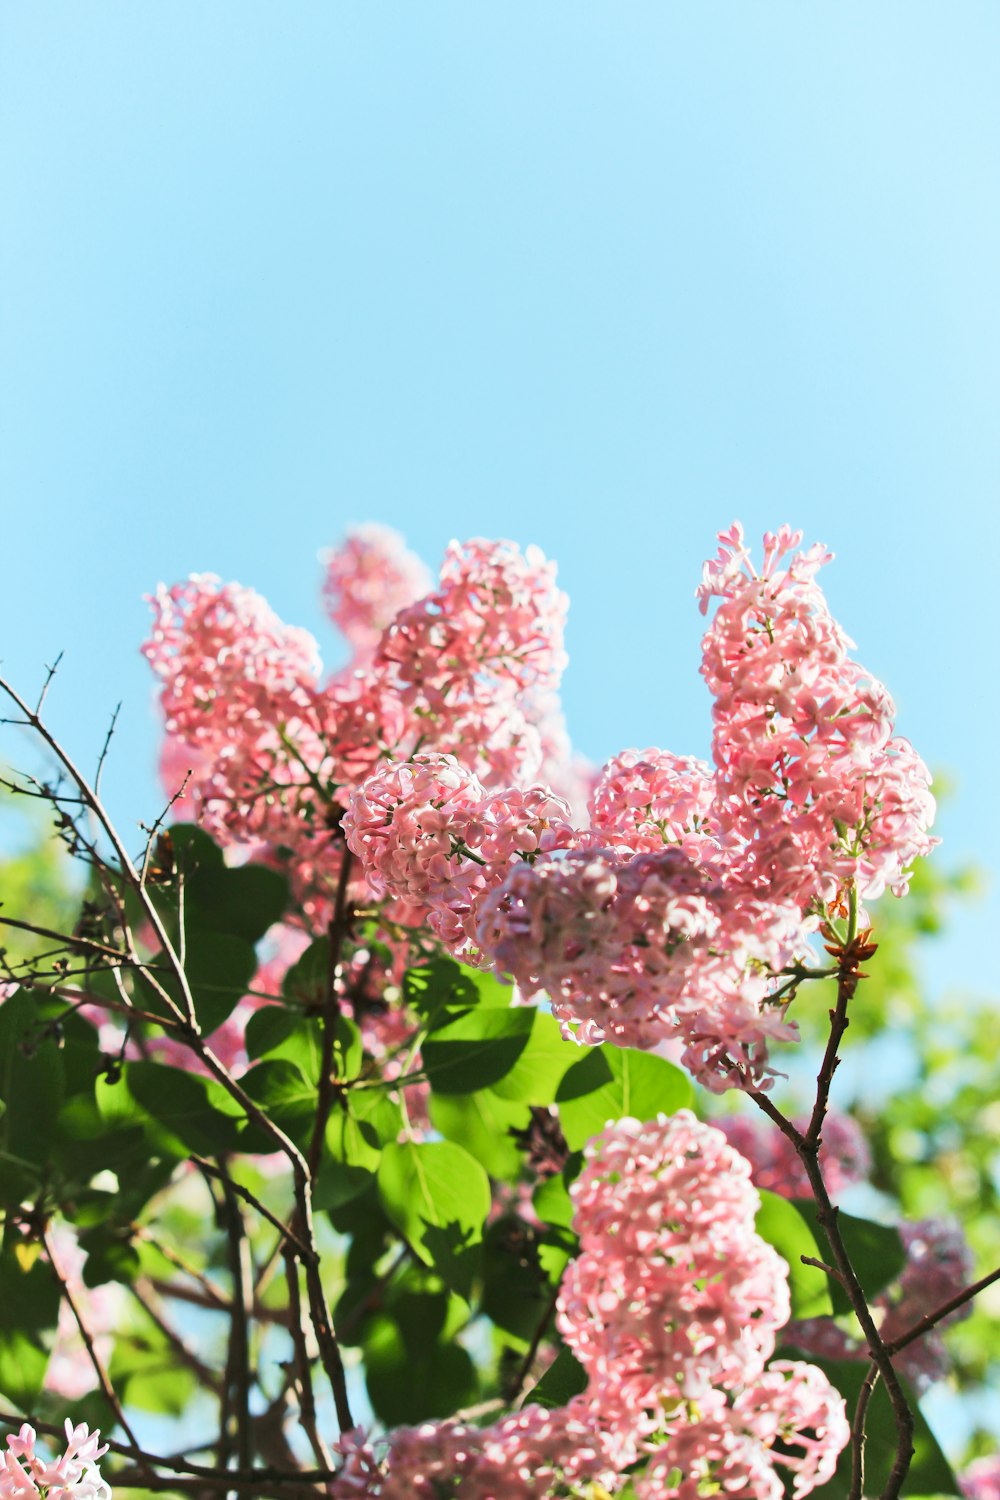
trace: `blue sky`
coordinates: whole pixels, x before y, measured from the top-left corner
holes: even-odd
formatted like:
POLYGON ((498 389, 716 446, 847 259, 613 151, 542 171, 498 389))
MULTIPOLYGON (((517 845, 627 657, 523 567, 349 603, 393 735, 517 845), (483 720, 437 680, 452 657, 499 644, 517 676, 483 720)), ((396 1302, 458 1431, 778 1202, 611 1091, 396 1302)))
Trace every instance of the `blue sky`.
MULTIPOLYGON (((611 3, 387 4, 172 0, 170 5, 15 0, 0 12, 0 514, 5 565, 0 598, 0 656, 24 686, 64 647, 52 718, 82 760, 93 763, 113 703, 125 706, 106 786, 126 826, 155 809, 152 692, 137 648, 146 628, 145 590, 199 569, 256 586, 286 618, 312 627, 324 642, 316 556, 351 520, 380 519, 400 528, 432 563, 452 535, 506 535, 555 555, 573 601, 566 703, 578 744, 596 760, 632 743, 705 753, 709 733, 693 590, 717 529, 738 515, 753 534, 787 520, 837 550, 827 589, 863 660, 897 697, 900 730, 959 783, 942 823, 948 858, 995 866, 999 838, 993 539, 1000 474, 1000 195, 1000 12, 994 4, 611 3)), ((989 987, 982 959, 1000 918, 995 890, 959 920, 932 962, 935 980, 989 987)))

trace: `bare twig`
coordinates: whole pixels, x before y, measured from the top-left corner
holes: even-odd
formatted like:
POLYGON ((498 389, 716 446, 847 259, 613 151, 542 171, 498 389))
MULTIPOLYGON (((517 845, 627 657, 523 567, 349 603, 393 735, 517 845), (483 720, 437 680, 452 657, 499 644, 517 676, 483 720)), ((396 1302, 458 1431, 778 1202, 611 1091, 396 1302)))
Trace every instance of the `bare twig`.
POLYGON ((1000 1266, 993 1271, 948 1299, 931 1312, 925 1315, 905 1333, 888 1343, 886 1347, 890 1354, 895 1354, 924 1335, 940 1322, 991 1285, 1000 1280, 1000 1266))
MULTIPOLYGON (((224 1161, 219 1159, 218 1164, 224 1197, 221 1214, 226 1232, 233 1289, 229 1342, 224 1383, 225 1391, 224 1416, 227 1409, 234 1418, 237 1466, 243 1470, 251 1465, 249 1330, 248 1323, 253 1301, 253 1277, 249 1246, 235 1188, 224 1161)), ((222 1420, 220 1435, 220 1467, 228 1467, 226 1422, 222 1420)))
POLYGON ((138 1448, 138 1443, 125 1415, 117 1394, 114 1390, 79 1305, 70 1288, 67 1278, 53 1249, 51 1237, 47 1231, 42 1234, 42 1241, 51 1271, 72 1314, 84 1344, 103 1396, 108 1403, 120 1428, 133 1446, 138 1448))
POLYGON ((329 1468, 331 1461, 330 1455, 319 1431, 312 1380, 312 1364, 308 1347, 308 1325, 304 1316, 298 1280, 298 1266, 292 1253, 286 1248, 284 1255, 289 1296, 290 1325, 295 1353, 296 1383, 299 1402, 301 1423, 319 1464, 329 1468))
POLYGON ((863 1500, 865 1466, 866 1420, 869 1403, 879 1376, 878 1367, 873 1361, 869 1367, 859 1394, 851 1427, 852 1469, 851 1489, 847 1500, 863 1500))
POLYGON ((120 701, 113 711, 110 722, 98 761, 94 781, 94 791, 99 797, 101 778, 122 705, 120 701))

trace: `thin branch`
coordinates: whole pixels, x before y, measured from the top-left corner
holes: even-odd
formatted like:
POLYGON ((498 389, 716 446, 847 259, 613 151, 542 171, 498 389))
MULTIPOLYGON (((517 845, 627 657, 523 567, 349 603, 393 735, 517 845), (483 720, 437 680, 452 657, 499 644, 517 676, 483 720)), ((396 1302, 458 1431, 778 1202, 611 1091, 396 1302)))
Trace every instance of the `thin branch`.
MULTIPOLYGON (((146 1226, 134 1223, 129 1226, 133 1237, 140 1238, 150 1245, 172 1265, 196 1282, 205 1294, 205 1300, 199 1304, 214 1307, 221 1311, 229 1311, 230 1304, 222 1293, 205 1273, 196 1267, 176 1250, 153 1234, 146 1226)), ((161 1289, 155 1278, 151 1278, 151 1284, 159 1290, 161 1289)), ((179 1295, 171 1289, 168 1295, 179 1295)), ((166 1284, 172 1288, 173 1283, 166 1284)))
POLYGON ((113 711, 110 722, 98 760, 94 781, 94 791, 99 797, 100 791, 101 778, 122 706, 120 701, 113 711))
POLYGON ((249 1246, 235 1188, 224 1162, 220 1159, 218 1163, 224 1194, 223 1217, 226 1231, 233 1291, 229 1344, 225 1376, 227 1403, 235 1417, 237 1468, 248 1468, 251 1462, 249 1333, 248 1323, 253 1301, 253 1277, 249 1246))
POLYGON ((284 1255, 289 1296, 290 1327, 293 1341, 301 1423, 318 1463, 325 1467, 330 1467, 331 1457, 319 1431, 312 1380, 312 1364, 308 1348, 308 1326, 305 1320, 298 1279, 298 1265, 292 1253, 286 1248, 284 1255))
POLYGON ((847 1500, 863 1500, 865 1466, 866 1422, 868 1407, 879 1376, 878 1367, 873 1361, 869 1367, 859 1394, 851 1427, 852 1471, 851 1489, 847 1500))
POLYGON ((558 1281, 532 1337, 530 1345, 514 1379, 508 1398, 512 1404, 517 1401, 529 1376, 543 1339, 554 1315, 560 1289, 558 1281))
MULTIPOLYGON (((312 1199, 312 1177, 302 1152, 242 1088, 204 1040, 199 1025, 190 984, 181 959, 170 938, 161 913, 145 887, 106 809, 64 748, 5 678, 0 677, 0 690, 8 695, 61 763, 111 844, 123 879, 135 893, 178 984, 181 1004, 154 978, 149 979, 167 1009, 181 1023, 183 1040, 236 1102, 249 1120, 263 1129, 291 1163, 296 1205, 296 1243, 303 1260, 311 1314, 319 1343, 321 1358, 333 1390, 339 1423, 345 1430, 353 1427, 343 1364, 333 1327, 329 1305, 319 1272, 319 1256, 315 1246, 312 1199)), ((123 926, 130 948, 127 958, 138 963, 127 924, 123 926)), ((286 1233, 281 1223, 266 1213, 272 1223, 286 1233)))
POLYGON ((151 1282, 141 1278, 127 1284, 128 1290, 150 1320, 164 1336, 182 1364, 191 1370, 202 1384, 217 1393, 220 1382, 218 1373, 205 1364, 167 1320, 163 1314, 155 1288, 151 1282))
MULTIPOLYGON (((246 1489, 261 1490, 287 1484, 303 1486, 328 1484, 339 1477, 339 1471, 332 1468, 298 1471, 267 1466, 237 1470, 222 1471, 209 1466, 191 1464, 181 1459, 162 1456, 144 1451, 134 1443, 123 1443, 105 1437, 108 1448, 112 1453, 173 1474, 199 1480, 204 1486, 226 1490, 236 1485, 246 1489)), ((0 1423, 18 1429, 26 1420, 38 1433, 61 1440, 66 1437, 63 1428, 28 1415, 0 1411, 0 1423)), ((183 1480, 166 1483, 160 1475, 143 1475, 141 1484, 138 1477, 125 1471, 124 1477, 113 1475, 113 1484, 120 1484, 124 1487, 160 1489, 183 1486, 183 1480)))
POLYGON ((885 1345, 890 1354, 895 1354, 924 1335, 938 1323, 1000 1279, 1000 1266, 993 1271, 947 1300, 922 1318, 902 1335, 885 1345))
POLYGON ((333 915, 328 928, 328 957, 326 981, 322 1012, 322 1046, 316 1117, 307 1156, 310 1177, 315 1180, 321 1159, 326 1127, 334 1100, 333 1060, 336 1026, 340 1015, 337 993, 342 948, 350 922, 347 897, 353 860, 351 853, 343 846, 333 915))
POLYGON ((49 1232, 43 1232, 42 1241, 51 1271, 72 1313, 103 1395, 110 1407, 120 1428, 133 1446, 138 1447, 137 1441, 125 1415, 118 1397, 112 1386, 103 1362, 97 1352, 94 1341, 78 1303, 70 1289, 66 1276, 53 1249, 49 1232))
MULTIPOLYGON (((270 1211, 254 1194, 235 1179, 231 1179, 231 1185, 235 1194, 266 1219, 280 1232, 284 1240, 291 1244, 304 1262, 316 1256, 316 1252, 308 1247, 289 1226, 285 1225, 281 1219, 270 1211)), ((216 1164, 192 1152, 189 1158, 200 1170, 216 1180, 224 1182, 224 1176, 216 1164)))
POLYGON ((57 672, 63 658, 64 652, 60 650, 51 666, 47 666, 45 679, 37 702, 35 711, 36 715, 40 714, 52 682, 57 672))

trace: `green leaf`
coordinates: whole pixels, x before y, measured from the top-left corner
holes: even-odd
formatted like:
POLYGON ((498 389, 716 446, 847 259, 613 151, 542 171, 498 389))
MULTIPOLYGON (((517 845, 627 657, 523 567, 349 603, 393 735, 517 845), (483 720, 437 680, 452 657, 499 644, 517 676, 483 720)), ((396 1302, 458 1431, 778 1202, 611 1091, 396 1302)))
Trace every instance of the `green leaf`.
POLYGON ((0 1096, 7 1107, 0 1123, 0 1155, 14 1169, 12 1187, 27 1174, 29 1180, 35 1166, 46 1163, 57 1129, 57 1117, 65 1095, 64 1065, 58 1042, 47 1028, 45 1015, 31 991, 21 989, 0 1005, 0 1096))
POLYGON ((497 1083, 512 1069, 527 1046, 537 1013, 527 1008, 508 1010, 477 1008, 455 1015, 449 1010, 438 1013, 443 1021, 428 1035, 421 1048, 423 1066, 433 1091, 438 1094, 470 1094, 497 1083))
POLYGON ((588 1379, 584 1369, 568 1349, 563 1348, 541 1378, 528 1394, 525 1402, 553 1409, 564 1406, 575 1396, 582 1393, 587 1387, 588 1379))
POLYGON ((491 1008, 507 1008, 510 1004, 514 989, 489 973, 460 964, 450 958, 436 958, 408 970, 403 978, 403 996, 405 1004, 428 1020, 446 1007, 469 1008, 480 1005, 491 1008))
POLYGON ((48 1265, 38 1258, 32 1261, 17 1252, 34 1248, 15 1241, 4 1246, 0 1259, 0 1392, 20 1410, 31 1410, 43 1384, 49 1356, 43 1335, 56 1327, 59 1310, 59 1289, 48 1265))
POLYGON ((421 1260, 435 1268, 446 1284, 467 1298, 477 1265, 482 1232, 491 1202, 489 1180, 481 1165, 464 1149, 450 1141, 391 1143, 384 1148, 378 1170, 378 1188, 384 1211, 421 1260))
POLYGON ((559 1025, 550 1013, 534 1009, 534 1021, 526 1046, 512 1067, 491 1089, 502 1098, 542 1106, 553 1105, 562 1080, 568 1069, 577 1064, 581 1054, 580 1045, 563 1038, 559 1025))
MULTIPOLYGON (((250 1069, 241 1080, 242 1087, 278 1127, 300 1146, 309 1140, 316 1119, 318 1095, 316 1085, 306 1080, 298 1066, 284 1058, 262 1061, 250 1069)), ((271 1151, 278 1149, 274 1142, 261 1143, 260 1150, 271 1151)))
POLYGON ((282 915, 288 905, 288 880, 276 870, 269 870, 260 864, 243 864, 220 870, 200 870, 184 883, 184 923, 189 941, 194 932, 217 933, 255 945, 282 915))
POLYGON ((321 1074, 322 1038, 319 1024, 298 1012, 274 1005, 265 1005, 250 1016, 245 1033, 245 1042, 248 1056, 252 1062, 263 1058, 285 1059, 297 1066, 307 1080, 317 1085, 321 1074))
POLYGON ((439 1343, 432 1337, 417 1341, 407 1337, 395 1318, 380 1313, 366 1325, 363 1343, 367 1390, 372 1407, 383 1423, 390 1426, 444 1417, 474 1402, 478 1393, 476 1369, 468 1352, 458 1343, 439 1343))
MULTIPOLYGON (((954 1475, 922 1413, 912 1392, 907 1389, 909 1404, 915 1415, 914 1456, 908 1476, 901 1493, 908 1500, 918 1497, 953 1497, 961 1494, 954 1475)), ((865 1493, 874 1496, 882 1493, 892 1469, 896 1448, 895 1425, 891 1405, 883 1384, 879 1382, 871 1398, 866 1425, 865 1468, 865 1493)), ((867 1369, 867 1361, 826 1362, 810 1354, 808 1360, 821 1368, 846 1400, 849 1420, 853 1414, 867 1369)), ((843 1500, 850 1487, 851 1456, 849 1444, 841 1455, 835 1476, 825 1485, 811 1492, 811 1500, 843 1500)), ((779 1358, 796 1357, 797 1350, 779 1350, 779 1358)))
POLYGON ((551 1308, 552 1288, 540 1265, 536 1232, 516 1217, 506 1216, 488 1225, 484 1237, 482 1266, 483 1278, 481 1310, 495 1325, 528 1345, 551 1308))
POLYGON ((687 1076, 671 1063, 653 1054, 606 1044, 589 1051, 566 1072, 555 1094, 561 1123, 568 1144, 573 1151, 579 1149, 593 1136, 600 1133, 608 1122, 631 1116, 643 1121, 653 1121, 659 1113, 671 1114, 692 1104, 693 1088, 687 1076))
POLYGON ((282 982, 282 996, 296 1007, 314 1007, 320 1004, 326 995, 330 977, 330 946, 328 936, 324 934, 313 941, 287 971, 282 982))
POLYGON ((802 1319, 831 1315, 832 1307, 828 1278, 824 1272, 801 1262, 802 1255, 821 1260, 820 1250, 812 1230, 794 1203, 770 1191, 760 1189, 761 1205, 756 1218, 756 1229, 763 1239, 773 1246, 788 1264, 792 1319, 802 1319))
MULTIPOLYGON (((189 935, 185 954, 184 969, 191 991, 199 1024, 205 1033, 211 1033, 227 1019, 238 1002, 247 993, 257 969, 257 957, 252 945, 239 937, 222 933, 197 931, 189 935)), ((161 977, 165 987, 180 1002, 180 990, 169 974, 161 977)))
POLYGON ((283 875, 266 866, 247 864, 232 868, 225 866, 221 853, 204 831, 189 825, 179 825, 170 830, 179 880, 183 882, 183 902, 185 929, 189 941, 195 932, 231 936, 254 946, 283 914, 288 904, 288 882, 283 875))
POLYGON ((573 1205, 562 1175, 557 1173, 543 1180, 536 1188, 533 1194, 532 1201, 536 1214, 543 1223, 565 1227, 571 1227, 573 1218, 573 1205))
POLYGON ((513 1180, 520 1170, 521 1156, 509 1130, 526 1128, 531 1119, 528 1105, 500 1099, 490 1089, 468 1094, 456 1095, 432 1094, 429 1105, 430 1121, 441 1135, 460 1144, 474 1156, 495 1180, 513 1180))
POLYGON ((146 1112, 153 1126, 147 1125, 151 1140, 157 1149, 182 1158, 191 1152, 211 1156, 223 1151, 238 1149, 245 1118, 238 1106, 214 1080, 155 1062, 141 1061, 126 1065, 125 1076, 130 1094, 146 1112))
POLYGON ((128 1230, 106 1221, 84 1231, 79 1237, 80 1247, 88 1254, 83 1274, 84 1283, 90 1288, 110 1282, 130 1283, 139 1271, 139 1255, 130 1240, 128 1230))
MULTIPOLYGON (((837 1223, 849 1258, 868 1300, 898 1278, 906 1262, 906 1253, 897 1229, 838 1211, 837 1223)), ((821 1258, 829 1263, 834 1259, 825 1234, 818 1223, 816 1205, 810 1200, 796 1200, 796 1208, 811 1227, 821 1250, 821 1258)), ((836 1280, 829 1283, 834 1312, 838 1316, 851 1312, 849 1298, 836 1280)))

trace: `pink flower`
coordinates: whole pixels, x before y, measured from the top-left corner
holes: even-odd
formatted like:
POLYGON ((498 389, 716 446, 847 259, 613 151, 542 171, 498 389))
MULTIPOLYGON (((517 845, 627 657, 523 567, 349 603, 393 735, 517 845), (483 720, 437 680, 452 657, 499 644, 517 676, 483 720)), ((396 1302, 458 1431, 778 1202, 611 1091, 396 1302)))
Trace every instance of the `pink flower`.
POLYGON ((773 976, 802 946, 805 932, 797 909, 766 903, 752 892, 729 885, 679 847, 664 847, 660 853, 629 857, 618 850, 585 849, 541 855, 532 863, 513 864, 502 884, 479 902, 478 942, 499 969, 509 971, 526 993, 545 990, 563 1026, 588 1042, 610 1039, 627 1046, 651 1047, 677 1039, 684 1043, 684 1062, 706 1086, 717 1089, 765 1077, 767 1041, 794 1038, 797 1030, 785 1020, 784 1008, 768 1004, 773 976))
POLYGON ((685 1111, 646 1126, 628 1118, 610 1126, 586 1145, 584 1170, 571 1188, 580 1252, 565 1271, 557 1308, 558 1329, 589 1376, 588 1398, 601 1409, 623 1408, 639 1431, 646 1413, 680 1399, 700 1399, 711 1386, 733 1389, 758 1376, 774 1349, 775 1333, 789 1317, 787 1265, 756 1233, 753 1220, 760 1200, 750 1181, 749 1165, 728 1146, 722 1134, 685 1111))
POLYGON ((350 529, 340 547, 321 554, 325 569, 323 595, 328 614, 360 657, 368 658, 377 646, 382 633, 397 613, 430 591, 432 582, 429 572, 420 559, 406 549, 402 537, 388 526, 368 524, 350 529))
POLYGON ((453 1420, 429 1421, 412 1428, 401 1427, 389 1434, 381 1461, 374 1445, 353 1433, 338 1446, 345 1462, 332 1489, 333 1500, 450 1500, 545 1500, 569 1493, 568 1484, 613 1482, 613 1471, 591 1412, 581 1401, 575 1401, 567 1407, 553 1411, 531 1404, 483 1429, 453 1420))
POLYGON ((990 1455, 976 1460, 967 1467, 959 1477, 963 1495, 970 1500, 1000 1500, 1000 1455, 990 1455))
POLYGON ((746 843, 749 875, 774 896, 794 900, 804 909, 820 909, 853 883, 862 898, 875 896, 888 887, 900 894, 907 886, 909 864, 935 844, 928 831, 935 811, 927 769, 906 742, 892 736, 894 707, 886 689, 848 656, 852 644, 831 615, 815 575, 831 557, 821 546, 794 553, 802 537, 786 528, 766 538, 763 572, 755 573, 739 525, 720 535, 721 553, 707 566, 698 594, 704 612, 713 598, 720 602, 703 641, 703 674, 715 701, 713 751, 717 776, 717 818, 722 828, 746 843))
POLYGON ((111 1491, 100 1475, 97 1462, 108 1450, 107 1445, 99 1446, 99 1431, 91 1433, 85 1425, 75 1426, 67 1419, 65 1423, 66 1447, 64 1454, 55 1462, 47 1461, 35 1452, 36 1432, 30 1425, 24 1424, 17 1435, 7 1435, 7 1453, 0 1453, 0 1500, 110 1500, 111 1491))
MULTIPOLYGON (((735 1115, 719 1119, 716 1123, 732 1146, 750 1161, 756 1186, 788 1198, 811 1198, 812 1192, 808 1178, 794 1147, 778 1129, 758 1116, 735 1115)), ((846 1186, 865 1180, 870 1170, 871 1160, 867 1144, 859 1126, 850 1116, 831 1111, 824 1121, 820 1155, 826 1186, 832 1197, 837 1198, 846 1186)), ((801 1131, 806 1128, 808 1121, 804 1118, 792 1121, 801 1131)))
POLYGON ((679 757, 658 749, 622 751, 607 763, 596 779, 591 796, 592 824, 609 845, 621 845, 634 853, 659 851, 666 844, 685 844, 688 839, 697 839, 711 822, 715 792, 711 771, 707 764, 692 757, 679 757))
POLYGON ((359 858, 373 891, 423 906, 430 926, 453 952, 464 952, 475 942, 478 910, 485 896, 501 884, 509 867, 574 839, 568 807, 543 787, 511 788, 490 792, 450 755, 421 755, 409 762, 389 763, 367 779, 351 795, 342 825, 349 849, 359 858))

